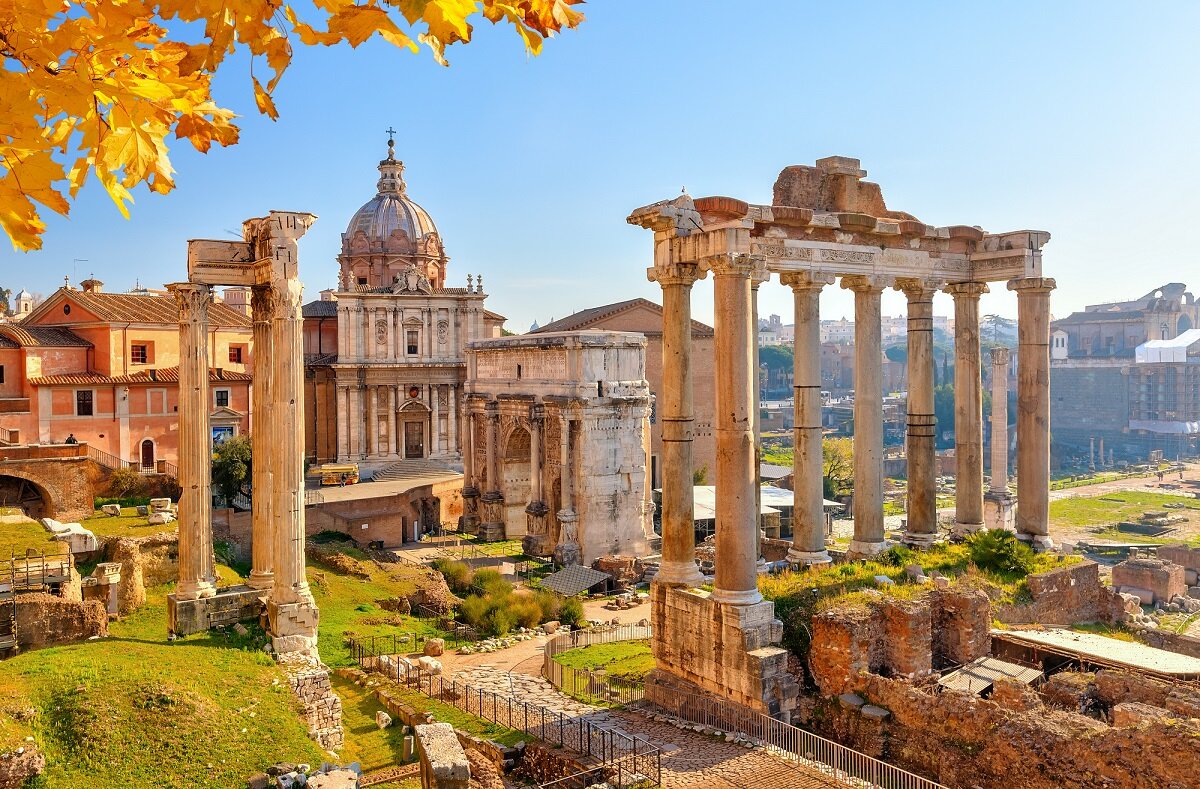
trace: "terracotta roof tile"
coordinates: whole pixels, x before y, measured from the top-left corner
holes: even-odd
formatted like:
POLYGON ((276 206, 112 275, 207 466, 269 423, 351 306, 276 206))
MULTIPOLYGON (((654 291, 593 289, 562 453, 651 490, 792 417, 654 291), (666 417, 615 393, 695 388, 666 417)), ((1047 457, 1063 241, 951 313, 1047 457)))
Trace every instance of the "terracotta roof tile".
MULTIPOLYGON (((178 324, 179 318, 178 307, 173 296, 99 293, 72 290, 64 292, 66 296, 105 321, 168 324, 178 324)), ((220 302, 209 304, 209 322, 211 326, 232 327, 251 327, 250 318, 220 302)))
POLYGON ((61 327, 39 326, 20 324, 2 324, 0 328, 0 335, 6 336, 12 341, 23 347, 90 347, 91 343, 67 329, 61 327))
MULTIPOLYGON (((593 327, 602 320, 638 306, 646 306, 661 315, 663 307, 647 299, 637 298, 592 308, 578 312, 540 327, 532 333, 541 333, 574 331, 593 327)), ((692 319, 693 336, 713 336, 714 328, 692 319)), ((655 334, 661 333, 661 328, 651 332, 655 334)))
MULTIPOLYGON (((30 378, 29 383, 35 386, 78 385, 160 384, 164 383, 177 384, 179 380, 179 367, 152 369, 122 376, 108 376, 98 373, 77 373, 30 378)), ((210 383, 227 382, 248 382, 253 380, 250 374, 226 370, 222 368, 210 368, 210 383)))
POLYGON ((303 317, 308 318, 323 318, 336 317, 337 313, 337 302, 329 300, 316 300, 303 305, 302 310, 303 317))

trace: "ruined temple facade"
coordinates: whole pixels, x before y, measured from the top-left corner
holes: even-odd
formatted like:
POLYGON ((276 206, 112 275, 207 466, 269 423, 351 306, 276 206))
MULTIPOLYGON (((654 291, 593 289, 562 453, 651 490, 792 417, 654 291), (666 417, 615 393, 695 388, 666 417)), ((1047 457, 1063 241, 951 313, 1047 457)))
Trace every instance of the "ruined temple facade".
POLYGON ((472 340, 499 336, 504 318, 486 309, 482 277, 466 276, 466 287, 447 287, 448 256, 431 216, 408 196, 403 176, 404 164, 395 158, 391 140, 386 158, 378 164, 377 194, 353 215, 342 235, 338 287, 304 306, 306 378, 306 456, 315 462, 340 461, 379 467, 398 460, 434 459, 456 466, 461 460, 461 401, 466 374, 465 347, 472 340))
POLYGON ((617 554, 640 556, 647 554, 654 506, 649 500, 647 459, 651 397, 646 375, 646 338, 634 333, 606 331, 576 331, 474 341, 468 348, 464 514, 464 530, 493 539, 522 539, 526 554, 553 557, 561 564, 590 563, 599 556, 617 554))

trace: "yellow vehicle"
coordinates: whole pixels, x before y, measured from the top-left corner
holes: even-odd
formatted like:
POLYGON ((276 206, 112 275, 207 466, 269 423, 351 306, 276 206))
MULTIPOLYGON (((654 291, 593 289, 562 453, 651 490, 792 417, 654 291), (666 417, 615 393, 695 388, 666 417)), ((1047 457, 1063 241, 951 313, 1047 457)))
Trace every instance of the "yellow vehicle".
POLYGON ((358 464, 324 464, 315 470, 321 476, 321 485, 341 485, 354 484, 359 483, 358 464))

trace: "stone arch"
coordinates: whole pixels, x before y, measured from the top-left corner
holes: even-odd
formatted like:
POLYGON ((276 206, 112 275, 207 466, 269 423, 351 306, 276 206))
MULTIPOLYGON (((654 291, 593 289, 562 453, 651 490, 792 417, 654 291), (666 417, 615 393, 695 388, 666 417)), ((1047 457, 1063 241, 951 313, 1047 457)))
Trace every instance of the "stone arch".
POLYGON ((1177 330, 1176 332, 1177 336, 1193 328, 1192 321, 1188 315, 1181 315, 1177 323, 1177 330))
POLYGON ((503 439, 500 469, 501 490, 504 498, 504 512, 505 534, 509 539, 522 536, 527 532, 528 522, 525 512, 528 503, 531 486, 531 434, 523 425, 515 424, 503 439))
POLYGON ((51 487, 46 486, 45 482, 26 472, 14 469, 8 469, 0 466, 0 507, 19 507, 29 518, 38 519, 45 517, 57 518, 62 509, 61 497, 56 497, 51 487))

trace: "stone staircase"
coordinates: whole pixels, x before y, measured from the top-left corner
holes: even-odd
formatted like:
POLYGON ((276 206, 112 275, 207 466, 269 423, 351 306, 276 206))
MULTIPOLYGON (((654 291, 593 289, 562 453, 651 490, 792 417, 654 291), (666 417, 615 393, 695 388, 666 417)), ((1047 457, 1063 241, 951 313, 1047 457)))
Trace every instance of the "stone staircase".
POLYGON ((392 463, 376 471, 372 477, 373 482, 384 482, 399 481, 442 474, 454 474, 459 472, 445 464, 435 460, 422 459, 418 460, 403 460, 392 463))

